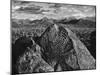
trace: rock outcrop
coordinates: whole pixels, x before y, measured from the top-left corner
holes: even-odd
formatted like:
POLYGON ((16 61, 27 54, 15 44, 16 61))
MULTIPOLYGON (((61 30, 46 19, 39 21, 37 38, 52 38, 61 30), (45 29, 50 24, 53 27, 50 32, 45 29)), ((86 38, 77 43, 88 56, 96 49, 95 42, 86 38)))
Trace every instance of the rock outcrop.
POLYGON ((44 49, 42 53, 43 53, 43 59, 53 67, 55 71, 71 70, 76 70, 83 69, 81 70, 86 69, 84 70, 89 69, 95 69, 96 67, 95 59, 93 57, 85 46, 76 36, 72 31, 67 28, 66 29, 61 26, 59 26, 55 24, 50 26, 49 26, 42 35, 38 38, 38 42, 37 43, 44 49), (60 70, 58 70, 58 67, 60 67, 60 70), (67 67, 64 67, 65 66, 67 67))
POLYGON ((63 71, 81 70, 94 69, 96 68, 96 62, 94 58, 90 53, 83 43, 82 43, 70 29, 59 26, 55 24, 49 26, 40 37, 36 36, 37 37, 33 37, 33 40, 27 39, 29 38, 21 39, 18 40, 14 43, 19 47, 15 47, 19 52, 18 54, 19 58, 17 57, 15 68, 16 72, 15 73, 23 74, 30 73, 35 73, 46 72, 63 71), (23 46, 23 51, 20 55, 20 49, 21 51, 23 46))
POLYGON ((87 70, 92 69, 96 69, 96 61, 92 55, 91 55, 89 51, 86 47, 77 37, 72 31, 67 28, 66 27, 67 32, 68 30, 69 36, 72 40, 73 42, 74 48, 76 52, 78 60, 78 64, 79 64, 81 70, 86 70, 89 69, 87 70))
POLYGON ((70 38, 66 29, 61 26, 57 26, 55 23, 54 25, 52 25, 46 29, 44 33, 42 34, 38 40, 39 40, 39 43, 38 44, 42 47, 44 51, 41 53, 43 53, 43 57, 45 61, 51 65, 54 69, 56 71, 73 70, 79 70, 80 68, 79 66, 77 57, 75 49, 74 50, 73 42, 70 38), (62 69, 58 70, 58 66, 61 66, 59 67, 62 69))
POLYGON ((23 57, 22 55, 17 63, 18 73, 22 74, 21 73, 23 74, 24 72, 24 74, 35 73, 47 72, 54 71, 54 70, 48 63, 44 61, 44 58, 43 60, 41 56, 40 47, 38 45, 34 45, 36 46, 32 46, 34 47, 28 50, 28 51, 23 54, 23 57))

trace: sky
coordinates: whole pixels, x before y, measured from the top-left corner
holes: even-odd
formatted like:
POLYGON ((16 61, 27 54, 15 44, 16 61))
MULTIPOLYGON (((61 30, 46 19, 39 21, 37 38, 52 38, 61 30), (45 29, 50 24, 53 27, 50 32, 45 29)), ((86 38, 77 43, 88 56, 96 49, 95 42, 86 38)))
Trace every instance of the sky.
POLYGON ((35 2, 33 1, 15 1, 13 0, 12 3, 12 11, 11 9, 12 14, 12 18, 19 19, 32 19, 30 20, 40 19, 44 17, 56 19, 68 18, 73 17, 78 18, 91 17, 95 17, 95 6, 80 5, 66 4, 50 3, 35 2))

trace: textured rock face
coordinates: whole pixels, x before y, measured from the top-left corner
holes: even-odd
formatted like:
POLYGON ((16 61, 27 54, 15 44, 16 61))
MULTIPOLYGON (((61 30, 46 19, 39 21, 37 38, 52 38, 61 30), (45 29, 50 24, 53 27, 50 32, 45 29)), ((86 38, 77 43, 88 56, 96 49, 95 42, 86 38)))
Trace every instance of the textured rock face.
POLYGON ((38 45, 34 45, 31 49, 27 49, 25 53, 24 51, 24 53, 21 57, 20 55, 19 61, 18 59, 16 66, 17 72, 19 74, 24 74, 33 73, 46 72, 54 71, 54 70, 49 64, 44 61, 44 59, 42 59, 40 49, 41 49, 38 45))
POLYGON ((77 58, 76 53, 73 46, 73 42, 72 41, 68 35, 68 33, 63 27, 55 25, 51 25, 53 26, 48 27, 45 31, 41 36, 39 40, 40 41, 39 45, 45 50, 42 52, 44 56, 43 57, 47 63, 48 62, 53 68, 54 66, 54 68, 56 72, 58 68, 58 64, 61 68, 60 70, 73 70, 80 69, 79 67, 77 58), (54 64, 53 62, 55 62, 55 66, 54 64), (65 66, 67 67, 64 67, 65 66))
POLYGON ((19 57, 24 54, 24 52, 28 49, 26 48, 31 48, 31 47, 33 44, 32 40, 29 38, 25 37, 21 37, 17 39, 13 45, 12 43, 12 71, 16 73, 17 71, 17 69, 15 69, 16 62, 17 62, 19 57))
POLYGON ((15 44, 13 44, 12 49, 12 53, 13 55, 12 56, 17 58, 12 58, 16 61, 18 57, 24 53, 27 47, 29 47, 30 48, 33 44, 32 40, 29 38, 25 37, 21 37, 15 41, 15 44))
POLYGON ((42 36, 41 34, 40 41, 40 46, 43 47, 45 53, 46 52, 47 52, 51 55, 50 53, 54 54, 56 56, 64 55, 64 54, 72 49, 73 49, 73 44, 71 40, 68 36, 68 34, 66 30, 62 27, 56 28, 59 26, 56 27, 55 25, 51 25, 53 26, 47 28, 45 32, 44 32, 42 36))
POLYGON ((96 61, 93 57, 85 46, 76 36, 72 31, 67 28, 66 27, 67 32, 68 30, 69 36, 72 40, 73 42, 74 48, 76 52, 78 60, 78 64, 79 64, 81 70, 85 70, 89 69, 87 70, 92 69, 96 69, 96 61))

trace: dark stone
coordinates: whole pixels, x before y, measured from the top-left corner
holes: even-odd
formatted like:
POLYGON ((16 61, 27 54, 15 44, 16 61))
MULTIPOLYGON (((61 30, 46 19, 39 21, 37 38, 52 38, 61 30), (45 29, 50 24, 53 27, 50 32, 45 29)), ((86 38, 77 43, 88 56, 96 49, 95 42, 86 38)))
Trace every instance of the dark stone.
POLYGON ((96 31, 93 31, 90 36, 90 42, 91 46, 89 50, 90 50, 90 52, 96 60, 96 31))
POLYGON ((18 59, 23 53, 24 55, 24 53, 27 49, 28 46, 30 49, 33 44, 32 40, 30 38, 26 37, 21 37, 15 41, 15 44, 12 44, 12 72, 16 73, 18 71, 14 68, 17 68, 15 66, 18 59))

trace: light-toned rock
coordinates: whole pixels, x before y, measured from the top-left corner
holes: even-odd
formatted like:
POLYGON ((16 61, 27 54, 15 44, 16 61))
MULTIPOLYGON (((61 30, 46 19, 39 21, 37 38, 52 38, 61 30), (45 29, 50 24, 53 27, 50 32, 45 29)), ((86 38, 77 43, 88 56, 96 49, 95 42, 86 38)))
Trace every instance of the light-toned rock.
POLYGON ((86 47, 76 36, 72 31, 67 28, 66 29, 68 32, 69 37, 72 39, 74 46, 74 48, 76 52, 78 60, 79 66, 80 64, 80 69, 85 69, 83 70, 90 69, 95 69, 96 67, 96 61, 90 53, 86 47))

